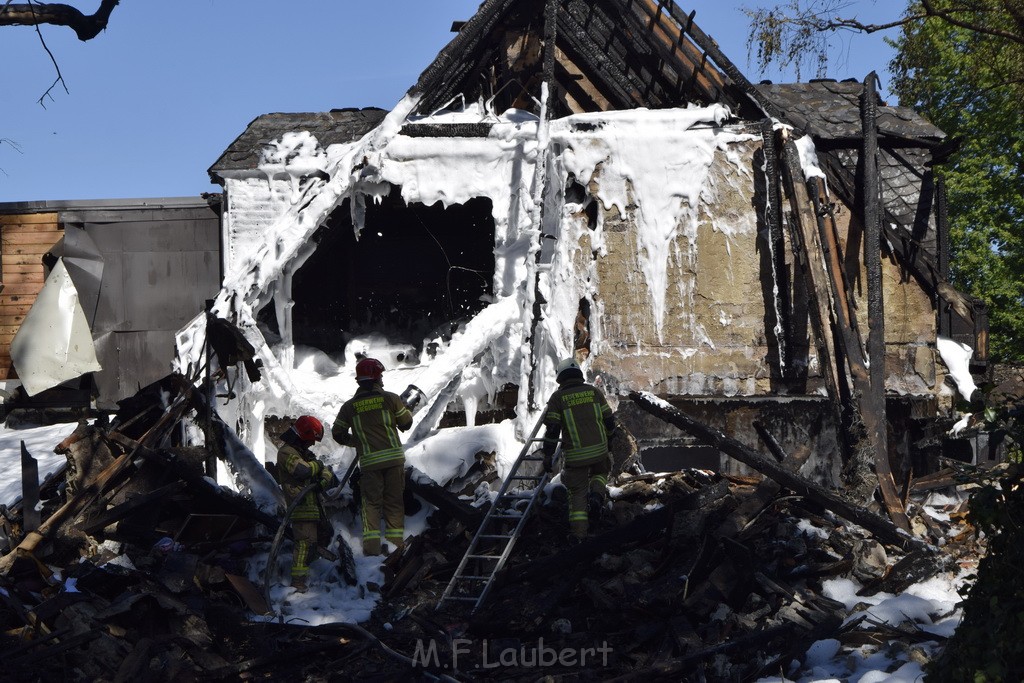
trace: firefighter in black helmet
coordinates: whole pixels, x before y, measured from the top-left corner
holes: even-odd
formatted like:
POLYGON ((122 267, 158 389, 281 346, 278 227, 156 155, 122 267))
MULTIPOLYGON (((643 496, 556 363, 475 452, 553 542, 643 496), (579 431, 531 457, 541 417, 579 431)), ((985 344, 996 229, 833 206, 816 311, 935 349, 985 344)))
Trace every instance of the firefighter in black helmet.
POLYGON ((560 361, 556 370, 559 387, 550 398, 545 411, 544 466, 546 471, 552 472, 553 460, 560 436, 564 461, 561 480, 568 490, 570 536, 577 540, 586 536, 589 524, 588 506, 596 510, 603 506, 607 495, 607 482, 611 466, 608 439, 617 426, 607 401, 600 389, 585 382, 582 370, 573 357, 560 361))
MULTIPOLYGON (((281 485, 289 505, 310 483, 317 483, 320 490, 324 490, 338 483, 331 469, 320 462, 310 450, 311 446, 323 438, 324 430, 321 421, 314 416, 302 415, 281 437, 285 445, 277 451, 277 470, 281 485)), ((310 562, 315 559, 321 510, 318 504, 316 491, 310 491, 295 507, 290 518, 295 543, 291 571, 291 585, 298 593, 306 590, 310 562)))
POLYGON ((362 494, 363 550, 365 555, 380 555, 382 542, 380 528, 382 516, 385 522, 384 538, 400 549, 404 539, 404 452, 398 433, 409 429, 412 424, 412 415, 398 395, 384 390, 382 384, 383 363, 373 358, 364 358, 356 364, 356 377, 359 388, 353 397, 342 406, 332 427, 332 435, 339 444, 355 446, 357 453, 362 494))

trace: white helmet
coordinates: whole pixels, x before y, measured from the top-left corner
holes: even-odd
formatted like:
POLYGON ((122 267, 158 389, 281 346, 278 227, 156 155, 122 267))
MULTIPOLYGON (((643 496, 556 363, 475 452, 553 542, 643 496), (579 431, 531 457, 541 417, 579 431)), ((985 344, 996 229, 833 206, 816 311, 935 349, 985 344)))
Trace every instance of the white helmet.
POLYGON ((579 363, 572 357, 568 357, 560 361, 556 367, 556 380, 560 383, 574 376, 583 379, 583 373, 579 363))

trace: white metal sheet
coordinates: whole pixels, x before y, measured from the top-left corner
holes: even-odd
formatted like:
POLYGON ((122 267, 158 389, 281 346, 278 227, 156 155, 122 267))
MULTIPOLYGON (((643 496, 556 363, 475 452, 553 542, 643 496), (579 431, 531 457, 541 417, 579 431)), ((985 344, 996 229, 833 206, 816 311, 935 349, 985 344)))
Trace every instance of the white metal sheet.
POLYGON ((25 391, 30 396, 87 373, 103 369, 97 359, 91 331, 77 291, 62 259, 59 259, 11 343, 10 350, 13 364, 22 380, 25 391))

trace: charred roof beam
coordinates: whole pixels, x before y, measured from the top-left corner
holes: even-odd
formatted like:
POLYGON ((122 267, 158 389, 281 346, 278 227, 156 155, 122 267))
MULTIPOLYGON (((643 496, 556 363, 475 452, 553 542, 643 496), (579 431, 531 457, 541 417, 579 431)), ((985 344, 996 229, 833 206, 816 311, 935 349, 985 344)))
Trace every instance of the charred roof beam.
POLYGON ((595 66, 591 79, 606 99, 616 108, 627 109, 636 106, 637 99, 621 84, 629 83, 629 79, 603 54, 599 51, 594 43, 589 39, 579 21, 567 12, 561 12, 559 16, 558 32, 561 39, 561 48, 575 61, 582 61, 595 66))
MULTIPOLYGON (((481 63, 483 59, 471 60, 465 56, 475 54, 482 55, 490 52, 485 40, 494 28, 517 2, 517 0, 486 0, 477 12, 461 29, 420 76, 417 82, 409 91, 410 96, 437 91, 451 92, 463 79, 468 69, 464 66, 468 63, 481 63)), ((430 101, 443 103, 448 100, 438 96, 430 101)))
POLYGON ((673 2, 666 5, 673 20, 692 38, 696 45, 706 52, 711 58, 731 80, 739 95, 769 115, 783 121, 788 121, 785 113, 757 91, 753 85, 731 61, 722 52, 715 41, 702 31, 693 21, 694 13, 687 15, 673 2))
MULTIPOLYGON (((649 33, 653 39, 651 43, 666 64, 689 67, 689 73, 683 78, 685 69, 678 69, 677 96, 683 97, 685 92, 699 86, 701 95, 707 102, 717 102, 724 99, 724 89, 727 84, 720 74, 714 69, 707 69, 707 53, 699 49, 686 37, 686 33, 665 12, 669 5, 675 4, 670 0, 658 0, 655 7, 653 0, 627 0, 627 21, 631 21, 635 26, 637 31, 649 33)), ((734 101, 724 103, 735 105, 734 101)))

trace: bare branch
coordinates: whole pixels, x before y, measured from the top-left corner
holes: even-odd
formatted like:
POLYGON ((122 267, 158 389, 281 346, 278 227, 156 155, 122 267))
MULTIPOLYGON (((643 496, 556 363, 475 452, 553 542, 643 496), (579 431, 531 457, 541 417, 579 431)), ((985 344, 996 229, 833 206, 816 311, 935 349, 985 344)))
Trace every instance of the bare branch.
POLYGON ((825 36, 841 30, 867 34, 898 28, 922 21, 938 21, 981 35, 985 35, 1024 46, 1024 11, 1016 0, 998 0, 988 3, 977 0, 916 0, 899 19, 882 23, 865 23, 855 17, 841 18, 851 7, 842 0, 784 0, 769 9, 742 9, 752 19, 747 49, 756 49, 759 66, 763 69, 773 62, 796 67, 799 80, 801 63, 817 56, 819 76, 827 63, 828 40, 825 36))
POLYGON ((8 0, 0 14, 0 26, 12 26, 16 25, 35 26, 46 24, 66 26, 74 30, 78 38, 83 41, 91 40, 106 28, 113 9, 119 4, 120 0, 103 0, 95 13, 91 15, 86 15, 76 8, 66 4, 42 4, 30 2, 15 4, 8 0))
MULTIPOLYGON (((61 84, 67 94, 70 94, 62 75, 58 64, 53 54, 47 45, 44 39, 38 22, 33 25, 44 49, 50 57, 56 71, 57 75, 55 80, 39 99, 38 103, 45 109, 44 99, 48 97, 56 85, 61 84)), ((30 11, 34 12, 35 8, 31 0, 28 4, 30 11)))

